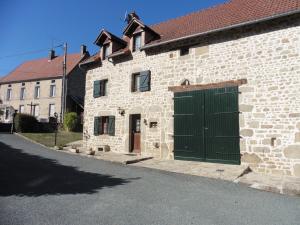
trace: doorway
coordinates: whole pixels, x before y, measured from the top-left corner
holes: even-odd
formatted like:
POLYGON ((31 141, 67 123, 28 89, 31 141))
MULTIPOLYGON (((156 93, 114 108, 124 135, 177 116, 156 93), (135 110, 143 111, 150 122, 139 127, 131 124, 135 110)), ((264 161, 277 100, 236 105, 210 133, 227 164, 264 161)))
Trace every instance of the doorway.
POLYGON ((141 153, 141 115, 139 114, 131 114, 130 117, 129 122, 131 123, 129 124, 130 130, 130 152, 135 153, 141 153))
POLYGON ((174 100, 174 155, 175 159, 190 160, 236 164, 240 164, 240 149, 239 144, 240 140, 239 131, 239 118, 238 95, 238 87, 226 87, 224 88, 220 88, 187 92, 175 93, 174 100))

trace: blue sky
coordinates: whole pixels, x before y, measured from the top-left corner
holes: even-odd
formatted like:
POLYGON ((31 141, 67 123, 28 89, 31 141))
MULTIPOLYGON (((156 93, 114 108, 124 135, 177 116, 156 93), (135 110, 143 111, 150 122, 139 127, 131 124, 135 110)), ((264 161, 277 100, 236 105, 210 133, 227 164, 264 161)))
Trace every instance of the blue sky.
MULTIPOLYGON (((193 12, 216 4, 225 2, 225 0, 151 0, 116 0, 112 1, 90 0, 4 0, 0 0, 0 77, 8 73, 24 61, 36 58, 46 57, 50 48, 54 45, 60 44, 68 41, 69 53, 79 52, 81 43, 87 45, 89 52, 93 53, 97 51, 97 47, 93 43, 101 29, 104 28, 117 35, 121 36, 125 23, 123 21, 125 13, 135 10, 144 22, 149 25, 157 23, 193 12), (20 55, 20 53, 31 52, 33 51, 37 53, 20 55)), ((62 49, 56 49, 57 54, 62 54, 62 49)))

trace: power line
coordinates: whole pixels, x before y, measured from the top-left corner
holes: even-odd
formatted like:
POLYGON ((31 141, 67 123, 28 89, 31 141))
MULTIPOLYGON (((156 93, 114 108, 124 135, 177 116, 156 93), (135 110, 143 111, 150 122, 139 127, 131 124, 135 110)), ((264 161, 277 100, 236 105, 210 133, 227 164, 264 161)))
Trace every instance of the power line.
MULTIPOLYGON (((0 56, 0 60, 2 59, 14 57, 21 56, 25 55, 34 54, 41 52, 49 51, 49 48, 45 49, 44 49, 29 51, 16 54, 8 55, 4 56, 0 56)), ((62 45, 64 44, 59 44, 61 45, 53 46, 53 49, 56 48, 64 46, 62 45)))

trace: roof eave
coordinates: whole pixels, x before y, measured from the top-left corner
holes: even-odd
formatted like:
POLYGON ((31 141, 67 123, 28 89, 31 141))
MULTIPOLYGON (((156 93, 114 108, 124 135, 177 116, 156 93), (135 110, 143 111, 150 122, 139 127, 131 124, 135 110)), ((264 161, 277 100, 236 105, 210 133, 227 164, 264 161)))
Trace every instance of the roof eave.
POLYGON ((146 46, 141 47, 141 50, 145 50, 163 45, 191 38, 194 38, 210 34, 214 33, 228 30, 236 28, 239 28, 244 26, 256 24, 257 23, 269 21, 275 19, 300 13, 300 9, 298 9, 296 10, 291 11, 284 13, 278 14, 260 19, 237 24, 225 27, 212 30, 204 32, 194 34, 182 37, 169 40, 157 43, 145 45, 146 46))
POLYGON ((133 19, 127 26, 123 32, 124 35, 127 35, 131 26, 132 26, 134 22, 135 23, 139 24, 143 29, 145 26, 142 22, 135 19, 133 19))
MULTIPOLYGON (((30 82, 34 81, 47 80, 59 79, 63 77, 63 75, 59 75, 57 76, 49 77, 41 78, 25 79, 21 80, 7 81, 0 82, 0 85, 5 84, 19 83, 24 82, 30 82)), ((68 77, 69 72, 67 75, 68 77)))

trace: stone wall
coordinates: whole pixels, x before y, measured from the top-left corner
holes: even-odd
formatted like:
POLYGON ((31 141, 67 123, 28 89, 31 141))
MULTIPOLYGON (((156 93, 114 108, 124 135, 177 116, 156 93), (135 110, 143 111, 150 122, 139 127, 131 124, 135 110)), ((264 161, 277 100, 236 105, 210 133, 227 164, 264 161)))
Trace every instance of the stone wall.
POLYGON ((240 86, 239 107, 241 112, 240 117, 240 133, 241 137, 240 146, 243 164, 248 164, 256 171, 266 173, 300 176, 300 144, 299 140, 300 104, 300 18, 298 16, 273 22, 254 26, 215 35, 209 37, 194 39, 182 44, 193 44, 188 55, 180 56, 178 50, 168 50, 178 47, 179 43, 175 45, 170 45, 163 49, 145 53, 145 51, 133 53, 133 59, 124 59, 114 64, 105 60, 100 67, 87 70, 85 105, 85 119, 84 130, 88 131, 90 137, 86 143, 87 148, 95 148, 101 145, 109 145, 113 152, 129 152, 129 115, 139 113, 142 119, 142 154, 168 159, 173 159, 173 93, 168 91, 168 86, 179 86, 184 79, 189 79, 192 84, 206 84, 231 80, 247 79, 247 84, 240 86), (93 136, 94 116, 116 115, 116 127, 115 136, 93 136), (151 70, 151 91, 140 93, 131 93, 131 74, 146 70, 151 70), (100 79, 108 79, 108 96, 93 99, 93 82, 100 79), (149 128, 149 121, 158 121, 158 128, 149 128), (124 116, 118 115, 118 106, 126 111, 124 116))

